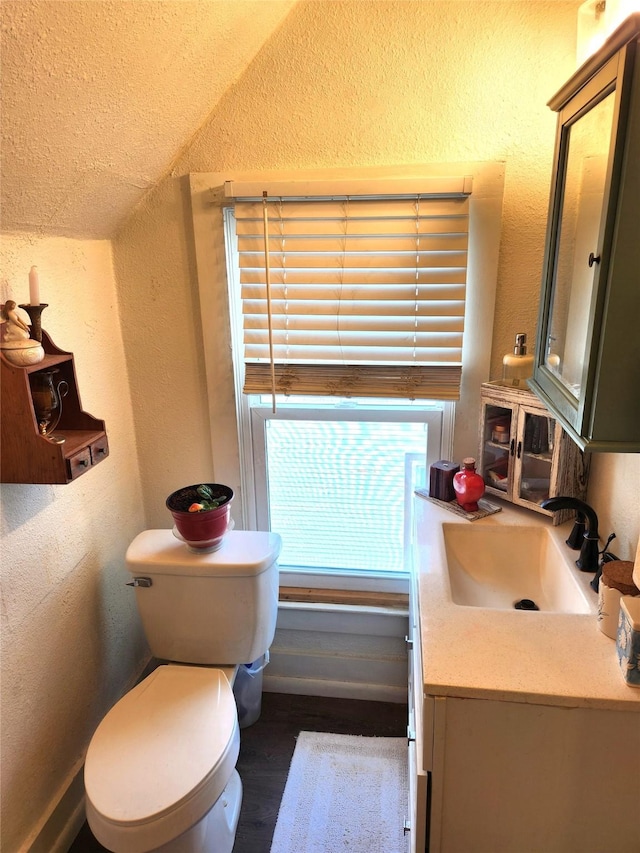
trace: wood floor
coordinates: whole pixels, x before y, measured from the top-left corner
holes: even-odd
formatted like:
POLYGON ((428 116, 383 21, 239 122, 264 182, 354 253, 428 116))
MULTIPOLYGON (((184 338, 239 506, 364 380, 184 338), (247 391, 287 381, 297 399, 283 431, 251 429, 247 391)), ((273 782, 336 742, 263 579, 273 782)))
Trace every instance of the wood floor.
MULTIPOLYGON (((241 814, 233 853, 269 853, 279 807, 295 745, 296 738, 300 731, 321 731, 339 734, 398 737, 406 734, 407 710, 405 705, 351 700, 264 693, 260 718, 255 724, 241 731, 241 747, 237 768, 243 782, 244 793, 241 814)), ((68 853, 99 853, 105 849, 94 839, 86 823, 68 853)))

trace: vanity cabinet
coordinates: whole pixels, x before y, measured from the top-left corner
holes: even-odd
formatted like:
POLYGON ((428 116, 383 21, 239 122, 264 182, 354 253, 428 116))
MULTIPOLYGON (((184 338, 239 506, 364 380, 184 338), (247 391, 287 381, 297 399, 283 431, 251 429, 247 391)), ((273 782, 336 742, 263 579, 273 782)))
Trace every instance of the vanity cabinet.
POLYGON ((517 850, 562 853, 569 851, 604 851, 634 853, 640 848, 640 823, 636 820, 640 787, 637 762, 640 752, 640 732, 637 713, 594 709, 557 707, 487 699, 434 696, 425 699, 434 708, 430 729, 425 728, 424 741, 431 740, 431 780, 428 803, 429 825, 428 853, 512 853, 517 850))
MULTIPOLYGON (((598 853, 637 853, 640 849, 640 772, 640 691, 627 687, 619 670, 614 641, 598 630, 595 608, 589 613, 529 612, 454 604, 446 575, 443 524, 501 529, 515 523, 530 527, 525 511, 510 506, 493 516, 471 522, 458 518, 452 521, 450 511, 424 502, 417 507, 415 547, 410 592, 410 685, 409 780, 411 809, 408 824, 412 853, 598 853)), ((550 535, 562 545, 571 528, 570 522, 550 535)), ((575 570, 586 592, 589 579, 575 570)), ((533 524, 548 526, 548 520, 536 516, 533 524)))
POLYGON ((415 574, 410 580, 414 586, 410 594, 409 633, 407 638, 408 654, 408 726, 407 734, 408 748, 409 796, 408 817, 405 823, 405 832, 409 837, 409 853, 425 853, 427 842, 427 825, 428 805, 427 801, 428 775, 425 763, 425 731, 422 657, 419 609, 415 574))
POLYGON ((45 354, 43 361, 25 367, 14 365, 0 353, 2 410, 0 472, 1 483, 45 484, 68 484, 109 456, 109 446, 104 422, 82 410, 76 377, 73 354, 59 349, 44 330, 41 338, 45 354), (53 434, 65 441, 57 444, 41 433, 34 405, 34 394, 42 386, 47 374, 54 371, 53 385, 57 388, 62 381, 68 390, 62 401, 62 414, 53 434))
POLYGON ((630 16, 595 55, 586 62, 548 103, 558 113, 556 142, 549 211, 534 373, 530 386, 583 450, 640 453, 640 335, 637 327, 640 316, 640 102, 640 13, 630 16))
POLYGON ((540 502, 548 497, 562 495, 585 499, 588 481, 589 459, 582 452, 544 405, 531 391, 497 383, 484 383, 481 388, 480 444, 477 470, 485 480, 486 492, 552 517, 555 525, 576 514, 568 510, 552 513, 539 506, 540 502))

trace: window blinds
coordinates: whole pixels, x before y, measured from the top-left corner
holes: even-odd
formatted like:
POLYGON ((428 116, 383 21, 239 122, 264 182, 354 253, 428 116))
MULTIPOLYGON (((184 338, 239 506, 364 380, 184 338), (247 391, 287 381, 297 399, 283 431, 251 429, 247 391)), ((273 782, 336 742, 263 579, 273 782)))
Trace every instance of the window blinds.
POLYGON ((262 199, 235 200, 235 211, 244 331, 245 393, 266 393, 272 391, 271 349, 276 393, 458 400, 461 373, 468 239, 469 198, 463 193, 434 197, 372 197, 269 198, 265 205, 262 199))

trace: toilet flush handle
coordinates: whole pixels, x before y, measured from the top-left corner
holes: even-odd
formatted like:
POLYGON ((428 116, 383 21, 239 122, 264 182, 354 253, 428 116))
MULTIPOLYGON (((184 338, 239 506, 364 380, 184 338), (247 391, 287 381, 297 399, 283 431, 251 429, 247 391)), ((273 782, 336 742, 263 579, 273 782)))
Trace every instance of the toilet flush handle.
POLYGON ((152 579, 147 577, 135 577, 132 582, 127 582, 126 585, 134 587, 143 587, 147 588, 152 586, 152 579))

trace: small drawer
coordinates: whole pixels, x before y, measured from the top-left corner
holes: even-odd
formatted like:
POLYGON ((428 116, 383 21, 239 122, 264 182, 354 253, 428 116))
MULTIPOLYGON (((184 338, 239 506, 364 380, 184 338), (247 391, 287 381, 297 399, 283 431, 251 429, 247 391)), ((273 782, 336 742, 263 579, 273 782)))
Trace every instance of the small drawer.
POLYGON ((77 453, 67 459, 67 464, 69 476, 71 480, 75 479, 89 469, 92 465, 90 448, 86 447, 77 453))
POLYGON ((105 458, 109 455, 109 449, 107 436, 105 435, 91 444, 90 451, 92 464, 96 464, 105 458))

